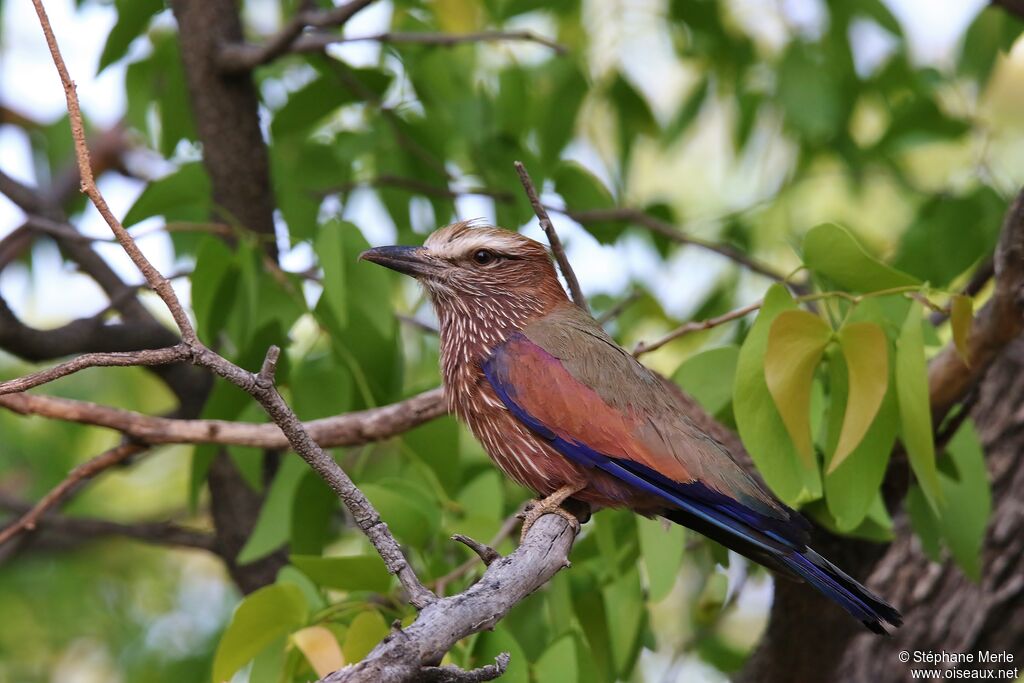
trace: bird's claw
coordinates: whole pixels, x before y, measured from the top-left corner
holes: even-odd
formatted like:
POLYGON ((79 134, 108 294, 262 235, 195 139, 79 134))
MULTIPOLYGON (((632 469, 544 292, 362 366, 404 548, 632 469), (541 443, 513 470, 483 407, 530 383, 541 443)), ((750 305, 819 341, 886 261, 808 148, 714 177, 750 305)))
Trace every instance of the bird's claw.
POLYGON ((520 544, 524 541, 530 529, 539 518, 547 514, 554 514, 565 518, 576 535, 581 531, 581 525, 577 517, 572 513, 561 507, 561 502, 539 500, 528 504, 522 515, 523 521, 520 539, 520 544))

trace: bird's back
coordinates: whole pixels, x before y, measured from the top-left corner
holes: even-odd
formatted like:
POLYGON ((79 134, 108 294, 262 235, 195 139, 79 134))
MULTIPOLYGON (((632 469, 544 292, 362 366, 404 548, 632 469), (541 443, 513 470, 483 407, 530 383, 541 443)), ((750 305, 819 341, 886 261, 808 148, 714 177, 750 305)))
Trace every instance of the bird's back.
MULTIPOLYGON (((576 306, 568 303, 557 307, 548 314, 524 328, 523 335, 558 360, 580 384, 594 391, 604 403, 618 413, 629 416, 632 434, 620 436, 626 451, 643 449, 646 453, 623 453, 628 457, 639 459, 653 458, 652 466, 667 474, 685 471, 689 477, 727 495, 741 499, 764 513, 786 518, 790 515, 743 470, 724 446, 698 427, 686 412, 690 409, 665 382, 618 345, 591 316, 576 306)), ((601 415, 589 404, 581 402, 576 409, 584 423, 597 421, 601 415)), ((586 432, 600 431, 603 424, 586 424, 586 432)))

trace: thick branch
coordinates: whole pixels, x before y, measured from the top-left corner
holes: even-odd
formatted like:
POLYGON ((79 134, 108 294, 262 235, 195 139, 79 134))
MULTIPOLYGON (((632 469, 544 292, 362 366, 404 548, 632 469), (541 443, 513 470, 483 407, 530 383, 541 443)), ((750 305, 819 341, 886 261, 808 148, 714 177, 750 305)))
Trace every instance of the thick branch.
POLYGON ((1024 331, 1024 190, 1021 190, 1006 216, 994 258, 995 290, 993 295, 977 314, 968 337, 968 361, 966 365, 953 345, 949 345, 932 360, 929 369, 929 382, 933 419, 937 424, 948 412, 984 375, 988 368, 1006 345, 1024 331))
POLYGON ((216 59, 216 65, 222 72, 229 73, 244 72, 268 63, 290 51, 307 27, 317 28, 338 27, 342 26, 359 11, 371 4, 373 0, 351 0, 349 2, 329 10, 300 12, 277 33, 261 45, 249 45, 241 43, 232 43, 222 47, 216 59))
POLYGON ((567 557, 575 535, 564 517, 549 514, 542 517, 532 526, 523 543, 510 555, 493 562, 479 581, 463 593, 438 600, 421 611, 417 619, 407 628, 391 634, 375 647, 364 660, 325 677, 322 681, 334 683, 392 683, 414 680, 421 668, 437 662, 462 638, 493 627, 517 604, 546 583, 554 574, 567 565, 567 557))
MULTIPOLYGON (((219 420, 190 420, 159 417, 78 400, 31 394, 0 395, 0 405, 16 413, 103 427, 116 430, 133 439, 152 444, 176 443, 237 445, 268 449, 289 448, 289 440, 275 423, 250 423, 219 420)), ((386 406, 305 422, 303 427, 321 447, 328 448, 361 445, 393 437, 447 413, 442 389, 438 388, 386 406)))
POLYGON ((583 294, 577 278, 565 253, 564 248, 545 208, 539 198, 538 193, 524 165, 520 161, 514 162, 516 171, 541 226, 547 237, 550 247, 569 288, 573 301, 582 309, 589 312, 589 307, 583 294))

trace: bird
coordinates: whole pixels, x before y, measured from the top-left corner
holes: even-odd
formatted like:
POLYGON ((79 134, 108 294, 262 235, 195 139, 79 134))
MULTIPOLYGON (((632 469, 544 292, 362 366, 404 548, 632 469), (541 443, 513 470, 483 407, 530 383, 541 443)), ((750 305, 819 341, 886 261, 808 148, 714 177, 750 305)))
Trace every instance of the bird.
POLYGON ((541 498, 525 515, 522 538, 541 515, 552 513, 566 517, 578 533, 580 521, 561 506, 570 500, 594 510, 625 507, 647 517, 659 516, 692 529, 782 575, 808 583, 876 633, 888 634, 885 623, 897 628, 903 621, 898 611, 809 547, 811 525, 798 513, 774 498, 738 464, 726 447, 696 425, 682 399, 661 378, 620 347, 591 315, 568 298, 558 279, 550 252, 544 245, 514 231, 463 220, 433 231, 421 246, 381 246, 364 251, 359 258, 416 278, 429 294, 439 322, 441 371, 449 410, 471 430, 500 471, 541 498))

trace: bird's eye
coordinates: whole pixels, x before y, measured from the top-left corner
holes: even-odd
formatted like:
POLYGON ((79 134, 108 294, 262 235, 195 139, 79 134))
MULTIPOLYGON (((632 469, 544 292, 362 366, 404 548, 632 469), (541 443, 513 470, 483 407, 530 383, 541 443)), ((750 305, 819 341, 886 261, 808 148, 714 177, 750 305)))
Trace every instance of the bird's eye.
POLYGON ((491 251, 484 249, 480 249, 475 251, 472 257, 475 263, 479 265, 488 265, 496 260, 496 255, 491 251))

